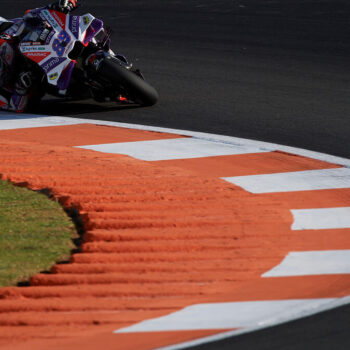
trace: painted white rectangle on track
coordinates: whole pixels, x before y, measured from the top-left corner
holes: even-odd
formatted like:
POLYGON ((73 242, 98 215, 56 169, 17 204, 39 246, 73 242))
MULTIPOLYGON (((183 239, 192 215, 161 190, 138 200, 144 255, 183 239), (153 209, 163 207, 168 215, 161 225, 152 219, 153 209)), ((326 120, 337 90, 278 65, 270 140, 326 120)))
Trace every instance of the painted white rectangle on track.
POLYGON ((233 145, 217 142, 213 142, 205 140, 193 138, 175 138, 177 139, 172 139, 145 141, 134 142, 116 143, 96 145, 82 146, 79 148, 89 149, 106 153, 123 154, 128 155, 137 159, 148 161, 155 161, 197 158, 215 156, 231 155, 253 153, 261 153, 268 152, 257 147, 250 147, 239 145, 233 145))
POLYGON ((149 332, 169 331, 194 330, 233 329, 251 327, 273 322, 286 317, 293 317, 314 308, 320 307, 335 300, 332 298, 323 298, 321 299, 305 299, 261 301, 234 302, 199 304, 193 305, 165 316, 140 322, 134 325, 114 331, 118 333, 149 332))
POLYGON ((85 121, 81 119, 67 118, 63 117, 45 116, 36 115, 28 114, 19 114, 12 113, 0 112, 0 130, 11 130, 28 128, 47 127, 79 124, 85 121))
POLYGON ((294 252, 289 253, 280 264, 262 275, 262 277, 278 277, 295 276, 341 274, 350 274, 350 250, 329 250, 325 251, 316 251, 294 252))
POLYGON ((332 169, 313 170, 293 172, 270 174, 233 177, 225 177, 224 180, 239 186, 252 193, 262 193, 285 192, 317 190, 329 189, 350 188, 350 169, 346 168, 336 168, 332 169))
POLYGON ((331 229, 350 228, 350 207, 343 207, 339 208, 330 208, 291 210, 294 218, 294 221, 292 226, 292 230, 308 230, 327 229, 331 229))
POLYGON ((251 148, 258 148, 267 152, 275 151, 277 150, 310 158, 350 167, 350 160, 343 158, 321 153, 293 147, 280 145, 266 142, 239 138, 235 137, 181 130, 135 124, 123 123, 89 119, 83 119, 77 118, 39 115, 21 114, 22 115, 0 111, 0 130, 4 130, 26 128, 76 124, 85 123, 100 125, 106 125, 115 127, 166 133, 182 135, 215 142, 220 142, 228 144, 239 145, 251 148))

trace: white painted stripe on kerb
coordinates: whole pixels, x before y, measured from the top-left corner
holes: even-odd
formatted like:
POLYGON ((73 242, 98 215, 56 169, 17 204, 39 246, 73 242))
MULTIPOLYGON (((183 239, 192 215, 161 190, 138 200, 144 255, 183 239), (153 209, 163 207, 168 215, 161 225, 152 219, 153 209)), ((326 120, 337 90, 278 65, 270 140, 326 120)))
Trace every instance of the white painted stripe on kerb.
POLYGON ((178 311, 165 316, 140 322, 134 325, 114 331, 118 333, 150 332, 171 331, 198 330, 230 329, 251 327, 272 322, 276 319, 283 317, 291 317, 311 309, 317 308, 334 300, 333 298, 326 298, 322 299, 307 299, 260 301, 234 302, 199 304, 190 306, 178 311))
POLYGON ((89 123, 89 121, 85 121, 81 119, 70 118, 64 117, 44 116, 29 114, 17 114, 5 112, 0 112, 0 130, 11 130, 28 128, 47 127, 70 125, 85 123, 89 123))
POLYGON ((336 168, 332 169, 314 170, 304 171, 283 173, 245 176, 233 177, 225 177, 224 180, 239 186, 252 193, 263 193, 284 192, 303 191, 316 190, 331 189, 350 188, 350 169, 346 168, 336 168))
MULTIPOLYGON (((294 221, 292 225, 292 230, 308 230, 329 229, 333 229, 350 228, 350 207, 342 207, 338 208, 331 208, 309 209, 303 209, 291 210, 294 218, 294 221)), ((349 237, 350 239, 350 232, 349 237)))
POLYGON ((340 274, 350 274, 350 250, 328 250, 326 251, 316 251, 294 252, 290 252, 279 265, 263 274, 262 277, 277 277, 296 276, 317 275, 340 274))
POLYGON ((118 143, 82 146, 78 147, 106 153, 123 154, 128 155, 137 159, 148 161, 153 161, 197 158, 215 156, 231 155, 242 154, 267 152, 257 147, 250 147, 238 145, 231 145, 223 143, 209 141, 193 138, 179 138, 175 139, 172 139, 145 141, 118 143))
MULTIPOLYGON (((0 112, 0 130, 18 129, 40 127, 79 124, 84 123, 88 124, 105 125, 115 127, 156 132, 160 132, 191 137, 208 142, 220 143, 232 146, 244 147, 254 149, 258 148, 262 152, 282 151, 288 153, 341 165, 350 168, 350 159, 343 158, 327 154, 307 150, 299 148, 286 146, 260 141, 245 139, 234 137, 189 131, 133 124, 87 119, 82 119, 66 117, 45 116, 35 115, 0 112)), ((258 325, 237 330, 221 333, 216 335, 162 348, 162 350, 167 350, 184 349, 189 347, 223 339, 233 336, 243 334, 286 322, 350 303, 350 297, 344 297, 311 308, 299 309, 295 314, 287 313, 282 313, 277 317, 273 317, 258 325)), ((345 257, 349 260, 349 256, 345 257)))
POLYGON ((115 127, 173 134, 187 136, 212 142, 219 142, 235 146, 241 146, 253 148, 257 147, 262 151, 268 152, 277 151, 281 151, 297 155, 340 165, 350 168, 350 159, 348 159, 327 154, 316 152, 300 148, 281 145, 262 141, 252 140, 229 136, 199 132, 143 125, 99 120, 55 116, 22 114, 9 113, 0 111, 0 130, 51 126, 62 125, 69 125, 85 123, 99 125, 105 125, 115 127))

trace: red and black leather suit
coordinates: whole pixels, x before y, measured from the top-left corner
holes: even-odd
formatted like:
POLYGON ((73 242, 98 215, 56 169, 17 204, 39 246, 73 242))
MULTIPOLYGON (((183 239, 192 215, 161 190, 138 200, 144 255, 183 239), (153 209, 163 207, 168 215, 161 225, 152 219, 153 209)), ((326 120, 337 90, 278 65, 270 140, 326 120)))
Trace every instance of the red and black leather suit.
MULTIPOLYGON (((33 85, 31 72, 26 70, 21 57, 17 52, 16 44, 25 29, 25 21, 20 19, 15 21, 2 21, 0 28, 1 31, 0 36, 0 109, 5 110, 12 111, 20 113, 26 111, 33 93, 33 85)), ((45 7, 51 9, 62 12, 67 13, 73 10, 77 5, 77 0, 60 0, 45 7)), ((29 18, 32 10, 28 10, 24 17, 29 18)))

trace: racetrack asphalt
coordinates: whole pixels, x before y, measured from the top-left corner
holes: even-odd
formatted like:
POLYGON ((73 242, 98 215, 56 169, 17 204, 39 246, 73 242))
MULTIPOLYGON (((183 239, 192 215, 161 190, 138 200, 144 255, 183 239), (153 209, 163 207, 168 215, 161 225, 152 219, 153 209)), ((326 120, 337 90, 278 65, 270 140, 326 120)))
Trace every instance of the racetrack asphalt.
MULTIPOLYGON (((278 0, 274 1, 260 0, 198 0, 148 1, 140 0, 98 1, 86 0, 79 12, 90 12, 103 20, 115 30, 113 45, 114 50, 126 55, 144 72, 147 80, 158 89, 161 97, 158 105, 150 108, 104 108, 85 103, 58 103, 46 99, 40 112, 44 114, 63 115, 167 127, 220 134, 254 139, 298 147, 350 158, 350 132, 349 111, 350 77, 349 60, 350 48, 349 33, 350 4, 343 0, 278 0)), ((206 348, 265 349, 348 349, 350 345, 349 327, 350 319, 350 307, 344 307, 285 325, 232 339, 226 345, 222 343, 206 348)), ((41 0, 18 0, 15 7, 9 0, 2 0, 1 15, 5 17, 19 16, 25 9, 46 4, 41 0)))

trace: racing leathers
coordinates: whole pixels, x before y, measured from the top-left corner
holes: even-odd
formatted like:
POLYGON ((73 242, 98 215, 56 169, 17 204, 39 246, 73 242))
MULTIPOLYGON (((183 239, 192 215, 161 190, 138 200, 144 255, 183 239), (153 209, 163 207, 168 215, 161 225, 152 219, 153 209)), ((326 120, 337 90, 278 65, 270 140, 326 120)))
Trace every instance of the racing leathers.
MULTIPOLYGON (((0 40, 0 109, 18 112, 19 113, 23 112, 28 108, 31 97, 34 95, 34 82, 35 78, 30 70, 27 68, 23 58, 18 54, 16 46, 26 32, 28 23, 30 22, 34 10, 27 10, 23 18, 16 19, 12 21, 0 20, 1 27, 0 40)), ((45 7, 45 8, 67 13, 76 8, 77 4, 77 0, 59 0, 45 7)))

